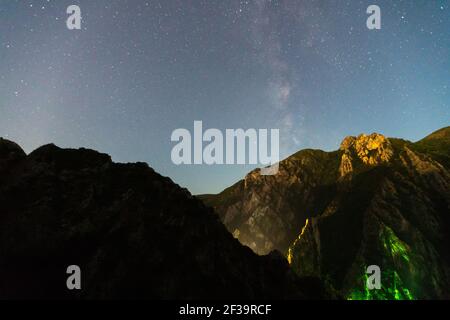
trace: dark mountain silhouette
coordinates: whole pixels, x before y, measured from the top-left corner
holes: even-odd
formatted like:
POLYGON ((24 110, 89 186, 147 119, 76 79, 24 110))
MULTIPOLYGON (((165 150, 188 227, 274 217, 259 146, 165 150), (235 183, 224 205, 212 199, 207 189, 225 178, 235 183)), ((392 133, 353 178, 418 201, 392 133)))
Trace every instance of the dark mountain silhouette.
POLYGON ((144 298, 153 299, 284 298, 330 298, 318 279, 312 277, 300 278, 292 272, 283 256, 274 252, 267 256, 259 256, 233 238, 212 211, 186 190, 177 186, 169 179, 161 176, 144 163, 126 164, 113 163, 108 155, 85 149, 61 149, 53 145, 43 146, 27 156, 17 144, 0 138, 0 299, 38 298, 77 299, 144 298), (70 292, 66 287, 66 270, 69 265, 79 265, 82 272, 82 290, 70 292))
POLYGON ((227 228, 236 238, 259 254, 266 254, 275 249, 285 253, 293 269, 300 275, 319 276, 348 299, 391 299, 450 298, 450 127, 446 127, 415 143, 376 134, 345 138, 338 151, 303 150, 280 162, 280 172, 274 176, 260 176, 259 169, 250 173, 241 181, 217 195, 206 195, 201 197, 207 205, 214 207, 227 228), (365 287, 366 269, 370 265, 378 265, 382 272, 382 290, 367 291, 365 287))

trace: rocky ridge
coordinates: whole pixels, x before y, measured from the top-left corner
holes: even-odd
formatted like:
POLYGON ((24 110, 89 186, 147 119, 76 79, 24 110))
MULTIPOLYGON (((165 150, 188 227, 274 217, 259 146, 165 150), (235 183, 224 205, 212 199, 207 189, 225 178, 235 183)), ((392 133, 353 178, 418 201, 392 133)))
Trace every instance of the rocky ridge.
POLYGON ((17 144, 0 138, 0 299, 225 299, 323 299, 331 297, 316 277, 300 278, 291 270, 282 255, 275 252, 263 257, 258 256, 233 238, 211 210, 186 190, 181 188, 143 163, 125 164, 114 163, 108 155, 85 149, 62 149, 52 145, 44 146, 27 155, 17 144), (71 265, 78 265, 82 271, 82 291, 69 291, 66 286, 66 268, 71 265))
POLYGON ((277 176, 260 176, 258 170, 253 171, 245 179, 218 195, 210 195, 202 197, 205 202, 215 208, 225 225, 241 242, 261 255, 275 249, 285 253, 292 267, 298 274, 319 276, 349 299, 372 299, 449 298, 450 276, 450 261, 449 257, 450 235, 450 176, 448 164, 450 145, 450 127, 438 131, 416 143, 394 138, 387 138, 380 134, 363 135, 345 138, 339 150, 331 153, 315 150, 303 150, 282 161, 277 176), (375 264, 381 267, 385 281, 382 291, 368 293, 364 286, 366 267, 375 264))

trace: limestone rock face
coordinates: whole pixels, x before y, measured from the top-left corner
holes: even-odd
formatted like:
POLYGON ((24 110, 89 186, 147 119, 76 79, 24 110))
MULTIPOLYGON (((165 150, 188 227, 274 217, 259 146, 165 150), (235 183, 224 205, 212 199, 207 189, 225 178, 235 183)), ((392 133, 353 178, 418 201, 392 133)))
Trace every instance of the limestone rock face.
POLYGON ((373 166, 389 162, 394 152, 392 147, 390 141, 381 134, 374 133, 369 135, 362 134, 357 137, 346 137, 341 144, 340 150, 344 151, 343 162, 354 157, 362 161, 364 164, 373 166))
POLYGON ((353 171, 353 166, 352 161, 353 159, 350 153, 343 153, 341 159, 341 163, 339 169, 340 177, 345 177, 352 173, 353 171))
POLYGON ((298 275, 321 277, 344 296, 350 299, 400 299, 423 298, 450 298, 450 176, 448 159, 450 154, 450 128, 445 128, 416 143, 374 134, 344 138, 339 151, 328 153, 316 150, 301 151, 280 163, 280 173, 272 177, 265 177, 254 174, 218 195, 202 197, 206 203, 215 208, 223 222, 231 232, 239 230, 236 236, 241 242, 261 254, 273 249, 283 252, 298 275), (377 264, 382 270, 383 290, 368 293, 365 289, 366 267, 377 264))
POLYGON ((278 250, 285 253, 292 241, 298 234, 307 217, 323 209, 318 204, 327 202, 334 186, 330 184, 338 178, 339 156, 338 152, 328 153, 317 150, 304 150, 280 163, 278 175, 270 176, 261 176, 259 169, 248 174, 244 179, 217 196, 205 196, 201 197, 206 203, 214 207, 229 231, 234 234, 239 241, 261 255, 267 254, 273 250, 278 250), (329 185, 323 185, 322 181, 331 181, 329 185))

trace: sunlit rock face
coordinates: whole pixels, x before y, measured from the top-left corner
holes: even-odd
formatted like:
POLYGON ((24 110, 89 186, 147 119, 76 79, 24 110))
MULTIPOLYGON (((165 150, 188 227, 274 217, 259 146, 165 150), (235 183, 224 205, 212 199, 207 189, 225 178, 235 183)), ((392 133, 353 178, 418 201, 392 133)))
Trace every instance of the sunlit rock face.
POLYGON ((340 172, 342 178, 353 171, 353 166, 352 162, 359 159, 364 165, 374 166, 385 163, 388 163, 392 157, 394 152, 390 141, 381 134, 374 133, 369 135, 362 134, 357 137, 350 136, 345 138, 341 144, 340 149, 343 153, 341 161, 340 172))
POLYGON ((345 177, 352 173, 353 171, 352 156, 348 153, 343 153, 341 159, 341 163, 339 169, 340 177, 345 177))
POLYGON ((321 277, 348 299, 391 299, 450 298, 450 177, 448 163, 450 148, 450 128, 445 128, 416 143, 385 137, 379 134, 364 135, 344 138, 339 151, 330 153, 314 150, 304 150, 281 162, 279 175, 272 177, 263 177, 255 174, 218 195, 205 197, 205 202, 214 207, 229 230, 235 234, 239 240, 261 254, 266 253, 266 246, 283 252, 294 270, 301 275, 313 275, 321 277), (371 265, 379 265, 382 272, 382 290, 368 292, 365 287, 366 268, 371 265))
POLYGON ((357 137, 349 137, 345 138, 341 145, 340 149, 348 154, 354 152, 357 156, 364 164, 371 165, 377 165, 383 163, 389 162, 393 154, 393 149, 389 140, 380 134, 374 133, 370 135, 361 134, 361 135, 357 137))

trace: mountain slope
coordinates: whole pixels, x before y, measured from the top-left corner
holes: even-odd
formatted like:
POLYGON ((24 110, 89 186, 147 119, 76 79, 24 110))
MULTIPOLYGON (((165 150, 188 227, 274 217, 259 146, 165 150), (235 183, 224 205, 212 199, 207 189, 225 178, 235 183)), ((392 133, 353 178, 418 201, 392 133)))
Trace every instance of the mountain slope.
POLYGON ((433 133, 421 140, 413 144, 412 143, 412 148, 417 151, 428 155, 443 165, 448 169, 450 165, 450 127, 446 127, 439 130, 433 133))
POLYGON ((188 192, 174 184, 170 179, 162 177, 145 164, 114 164, 108 155, 85 149, 61 149, 53 145, 46 145, 27 155, 14 143, 0 138, 0 299, 33 298, 84 299, 137 298, 174 299, 263 298, 329 298, 316 278, 298 278, 290 269, 283 257, 275 253, 261 257, 242 246, 230 235, 214 213, 188 192), (69 291, 66 287, 66 267, 76 264, 82 269, 82 291, 69 291))
POLYGON ((372 299, 449 298, 450 275, 450 176, 448 165, 450 128, 445 128, 416 143, 386 137, 377 134, 348 137, 342 142, 340 150, 330 153, 314 150, 303 150, 280 163, 280 172, 274 176, 260 176, 258 170, 253 171, 242 181, 218 195, 201 197, 205 203, 214 207, 227 228, 244 244, 261 255, 275 249, 285 253, 293 269, 300 275, 315 275, 321 277, 348 298, 359 299, 372 299), (382 271, 382 290, 368 292, 365 288, 365 270, 368 265, 379 265, 382 271))

